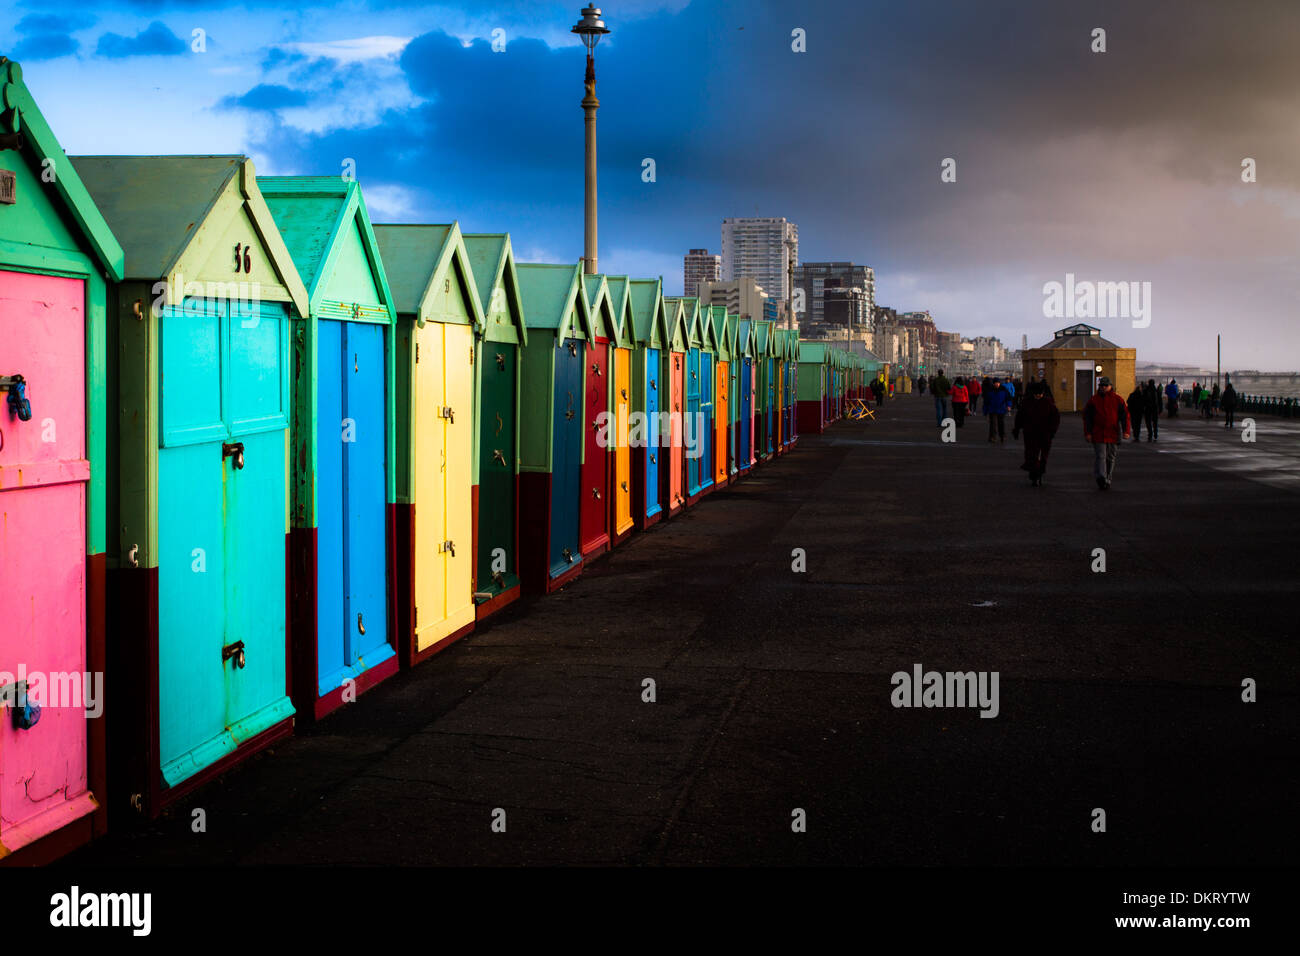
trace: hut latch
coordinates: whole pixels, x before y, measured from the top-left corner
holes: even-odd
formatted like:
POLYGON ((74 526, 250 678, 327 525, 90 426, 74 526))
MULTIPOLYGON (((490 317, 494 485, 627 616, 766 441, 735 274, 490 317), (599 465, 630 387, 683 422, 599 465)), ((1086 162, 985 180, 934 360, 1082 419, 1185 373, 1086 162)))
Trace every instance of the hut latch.
POLYGON ((0 376, 0 390, 8 391, 7 403, 10 413, 16 415, 20 421, 29 421, 32 417, 30 401, 25 394, 26 381, 20 373, 9 376, 0 376))
POLYGON ((223 647, 222 654, 223 663, 233 658, 235 669, 243 669, 246 665, 245 643, 241 640, 223 647))
POLYGON ((244 455, 245 449, 243 442, 228 443, 222 442, 222 453, 223 463, 226 458, 233 458, 233 463, 236 470, 242 470, 245 465, 244 455))

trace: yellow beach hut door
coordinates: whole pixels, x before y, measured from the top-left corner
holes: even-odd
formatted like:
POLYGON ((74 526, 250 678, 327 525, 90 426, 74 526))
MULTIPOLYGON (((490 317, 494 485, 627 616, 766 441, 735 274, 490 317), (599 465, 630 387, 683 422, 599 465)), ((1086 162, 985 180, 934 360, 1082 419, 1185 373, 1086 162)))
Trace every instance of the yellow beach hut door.
POLYGON ((415 616, 416 653, 422 652, 475 621, 472 594, 472 371, 473 337, 469 326, 435 322, 416 328, 415 403, 415 616))

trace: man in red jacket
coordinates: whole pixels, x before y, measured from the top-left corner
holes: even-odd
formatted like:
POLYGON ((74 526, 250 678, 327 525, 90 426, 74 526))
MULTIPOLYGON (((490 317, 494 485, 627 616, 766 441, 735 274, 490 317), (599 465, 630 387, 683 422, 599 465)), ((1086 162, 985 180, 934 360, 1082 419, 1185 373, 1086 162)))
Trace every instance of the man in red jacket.
POLYGON ((1094 445, 1095 474, 1098 488, 1107 491, 1111 484, 1116 461, 1119 441, 1130 437, 1130 423, 1127 408, 1123 400, 1115 394, 1108 376, 1099 378, 1097 392, 1090 398, 1084 410, 1083 417, 1085 440, 1094 445))

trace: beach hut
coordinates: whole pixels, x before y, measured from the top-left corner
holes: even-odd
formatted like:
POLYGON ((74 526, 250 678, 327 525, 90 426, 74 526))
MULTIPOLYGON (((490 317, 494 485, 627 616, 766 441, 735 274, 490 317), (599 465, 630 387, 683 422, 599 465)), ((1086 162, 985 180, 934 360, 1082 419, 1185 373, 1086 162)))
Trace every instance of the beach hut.
POLYGON ((484 315, 484 328, 476 343, 475 377, 476 381, 473 506, 474 520, 474 561, 472 585, 477 620, 483 620, 520 597, 518 518, 519 451, 520 353, 527 340, 521 293, 509 234, 468 234, 463 237, 484 315))
POLYGON ((558 589, 581 574, 583 557, 580 545, 580 490, 584 435, 584 391, 586 384, 587 344, 595 338, 580 265, 519 264, 517 268, 524 314, 528 327, 528 340, 522 351, 520 422, 520 567, 525 591, 547 593, 558 589))
POLYGON ((121 281, 125 255, 27 90, 18 63, 0 57, 0 248, 0 526, 0 709, 0 864, 42 864, 104 832, 107 821, 103 695, 105 640, 106 512, 106 305, 108 284, 121 281), (73 699, 63 698, 49 683, 27 687, 32 673, 74 675, 73 699))
POLYGON ((397 670, 396 635, 392 627, 393 550, 389 525, 392 484, 389 464, 393 439, 393 304, 359 185, 336 177, 259 177, 257 183, 308 293, 308 316, 293 318, 293 346, 290 487, 290 640, 293 655, 292 696, 300 721, 319 718, 397 670))
POLYGON ((731 349, 734 336, 734 326, 723 306, 709 306, 708 313, 717 349, 715 365, 714 388, 715 413, 713 436, 713 478, 716 488, 729 483, 731 472, 730 466, 733 452, 732 412, 730 398, 733 390, 732 375, 731 349))
POLYGON ((109 296, 108 402, 117 412, 111 455, 110 551, 121 555, 110 598, 108 693, 113 702, 110 782, 118 805, 132 805, 152 816, 204 781, 293 730, 287 644, 290 420, 293 319, 310 314, 306 290, 257 184, 253 164, 244 156, 100 156, 72 158, 77 171, 126 252, 123 280, 109 296))
POLYGON ((408 668, 472 631, 476 620, 474 593, 473 451, 475 440, 475 341, 484 328, 484 317, 466 247, 458 223, 374 226, 396 310, 396 437, 394 535, 397 564, 395 621, 400 662, 408 668))
POLYGON ((799 431, 817 434, 823 433, 827 423, 827 370, 826 357, 827 347, 823 342, 804 342, 799 343, 797 391, 797 418, 799 431))
POLYGON ((640 413, 639 429, 635 424, 630 430, 633 483, 633 512, 636 526, 641 529, 653 526, 663 515, 663 499, 660 463, 665 449, 661 447, 660 414, 663 396, 666 391, 660 384, 663 371, 662 355, 666 336, 666 319, 661 279, 635 279, 630 282, 630 298, 634 323, 635 346, 632 355, 633 414, 640 413))
POLYGON ((775 436, 776 371, 777 365, 775 357, 776 341, 775 330, 771 321, 758 320, 754 324, 755 348, 755 359, 757 368, 755 405, 756 433, 756 463, 766 460, 775 454, 776 443, 775 436))
POLYGON ((755 461, 755 427, 756 369, 755 365, 753 320, 740 318, 737 323, 737 334, 735 350, 739 367, 737 383, 739 390, 738 412, 737 471, 742 476, 748 474, 755 461))
POLYGON ((716 340, 708 306, 700 307, 697 299, 687 299, 694 307, 688 306, 689 321, 686 392, 688 414, 684 424, 684 434, 686 441, 687 503, 692 504, 713 488, 714 407, 716 340))
POLYGON ((611 391, 607 434, 610 447, 611 462, 609 489, 609 523, 611 547, 626 539, 635 529, 633 514, 633 490, 634 478, 630 442, 631 414, 633 407, 632 364, 636 340, 635 318, 631 300, 631 283, 627 276, 608 276, 607 280, 607 298, 612 307, 613 325, 611 329, 612 358, 611 391))
MULTIPOLYGON (((687 300, 679 297, 665 297, 664 301, 667 321, 666 340, 663 355, 663 380, 668 386, 666 405, 661 411, 668 415, 669 429, 667 435, 661 434, 661 447, 668 462, 667 474, 664 478, 667 503, 667 516, 672 517, 686 505, 686 471, 683 429, 683 420, 686 410, 685 382, 689 343, 687 300)), ((688 300, 692 303, 691 314, 696 300, 688 300)))
POLYGON ((612 452, 608 422, 611 398, 613 348, 614 308, 605 276, 583 274, 583 287, 588 303, 593 338, 587 340, 585 397, 583 409, 584 431, 580 503, 580 546, 583 559, 608 550, 610 543, 609 488, 612 452))
POLYGON ((793 447, 798 438, 797 408, 798 355, 799 349, 799 337, 797 331, 789 330, 786 335, 786 345, 784 354, 785 376, 782 406, 784 426, 783 435, 786 449, 793 447))

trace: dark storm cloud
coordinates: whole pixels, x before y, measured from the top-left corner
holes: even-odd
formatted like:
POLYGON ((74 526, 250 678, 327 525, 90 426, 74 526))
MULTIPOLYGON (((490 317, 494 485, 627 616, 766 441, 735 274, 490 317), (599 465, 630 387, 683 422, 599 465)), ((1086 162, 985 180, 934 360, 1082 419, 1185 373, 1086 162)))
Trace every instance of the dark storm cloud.
POLYGON ((135 36, 126 36, 112 32, 106 33, 100 37, 96 49, 96 54, 108 58, 117 59, 138 56, 165 55, 178 55, 188 51, 188 44, 175 35, 167 26, 159 21, 155 21, 135 36))
MULTIPOLYGON (((877 268, 879 300, 904 308, 934 308, 943 327, 1041 337, 1053 324, 1042 316, 1042 285, 1071 271, 1098 279, 1153 281, 1156 289, 1153 327, 1126 337, 1148 355, 1172 356, 1183 337, 1205 342, 1227 303, 1251 309, 1256 344, 1284 333, 1300 289, 1293 251, 1300 231, 1300 129, 1294 121, 1300 97, 1300 11, 1283 1, 1236 5, 1178 0, 1142 3, 945 2, 777 4, 735 0, 621 22, 613 5, 604 10, 615 32, 599 46, 601 246, 677 257, 689 246, 717 247, 719 219, 729 215, 785 215, 800 223, 803 259, 850 258, 877 268), (1239 178, 1243 157, 1259 161, 1260 183, 1246 187, 1239 178), (956 159, 957 183, 940 182, 940 162, 956 159), (1106 29, 1106 53, 1090 51, 1095 27, 1106 29), (805 30, 807 53, 791 51, 791 30, 805 30), (644 159, 655 160, 657 182, 641 181, 644 159)), ((512 38, 503 54, 435 32, 414 38, 399 60, 410 86, 426 103, 387 114, 379 125, 309 136, 273 123, 262 149, 298 169, 336 168, 339 156, 366 157, 370 176, 407 186, 470 229, 506 229, 576 259, 581 244, 582 50, 512 38)), ((328 84, 317 62, 310 86, 365 96, 345 78, 328 84)))

